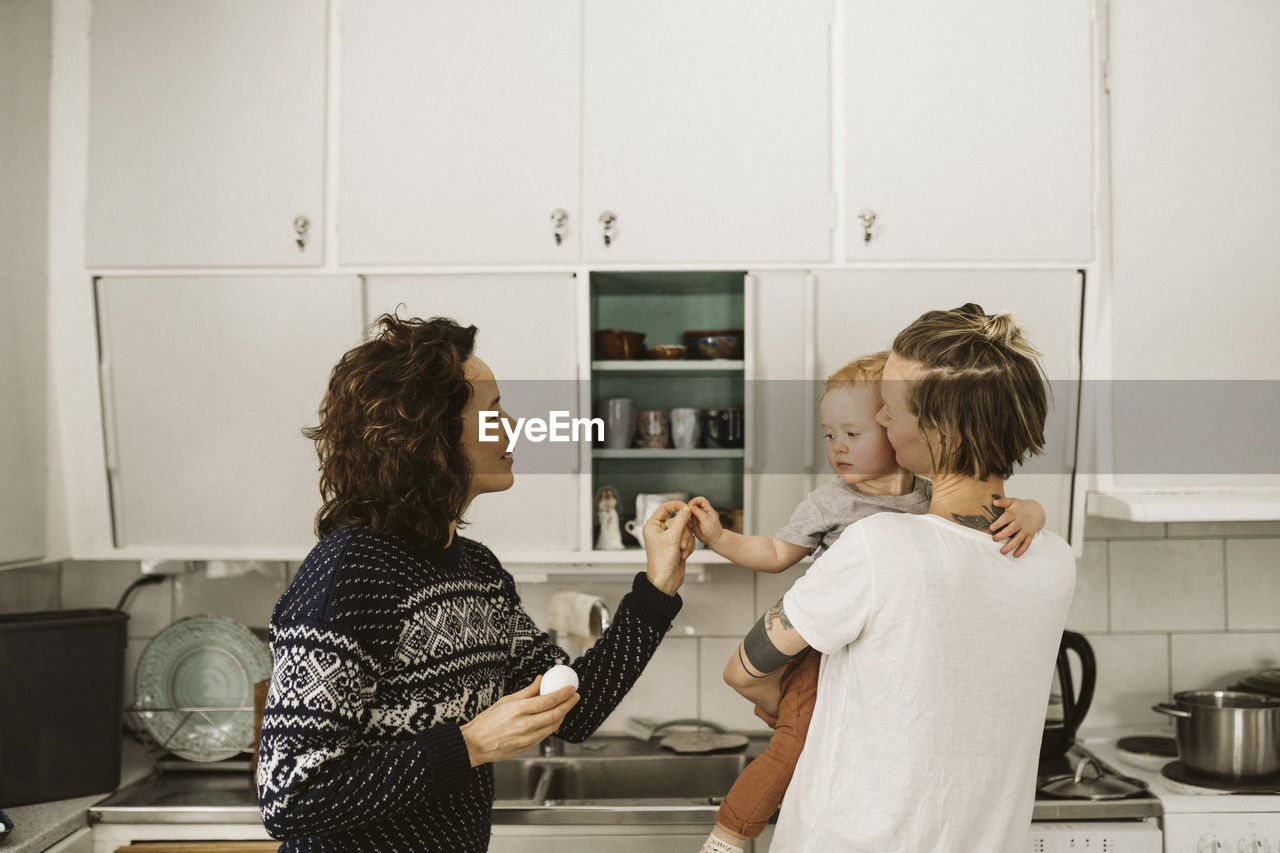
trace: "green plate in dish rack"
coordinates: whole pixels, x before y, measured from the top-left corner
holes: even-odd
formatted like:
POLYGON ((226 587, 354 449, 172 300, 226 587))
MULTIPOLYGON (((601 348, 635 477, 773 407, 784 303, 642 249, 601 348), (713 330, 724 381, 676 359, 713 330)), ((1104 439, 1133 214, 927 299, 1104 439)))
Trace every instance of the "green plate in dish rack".
POLYGON ((253 739, 253 684, 271 678, 272 662, 268 647, 245 626, 224 617, 192 616, 174 622, 151 640, 139 659, 135 677, 134 706, 139 719, 156 743, 179 757, 201 762, 219 761, 251 748, 253 739))

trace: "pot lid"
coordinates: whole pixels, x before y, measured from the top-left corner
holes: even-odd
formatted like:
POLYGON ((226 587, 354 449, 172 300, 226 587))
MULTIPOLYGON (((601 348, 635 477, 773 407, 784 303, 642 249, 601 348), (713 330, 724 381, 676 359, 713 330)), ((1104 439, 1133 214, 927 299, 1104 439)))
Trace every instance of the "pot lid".
POLYGON ((1233 686, 1233 689, 1246 690, 1280 697, 1280 669, 1269 669, 1253 673, 1243 678, 1239 684, 1233 686))
POLYGON ((1147 784, 1140 780, 1129 777, 1104 773, 1097 761, 1091 757, 1085 757, 1078 763, 1074 774, 1054 777, 1039 786, 1038 791, 1049 796, 1061 798, 1093 800, 1105 800, 1120 799, 1141 794, 1148 790, 1147 784), (1086 771, 1091 765, 1095 774, 1091 777, 1086 777, 1086 771))

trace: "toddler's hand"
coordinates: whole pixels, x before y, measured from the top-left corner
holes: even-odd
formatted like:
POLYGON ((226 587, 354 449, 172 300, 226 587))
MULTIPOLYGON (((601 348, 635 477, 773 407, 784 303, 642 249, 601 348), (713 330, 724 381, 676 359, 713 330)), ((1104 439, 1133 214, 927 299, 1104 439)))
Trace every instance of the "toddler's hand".
POLYGON ((1045 516, 1037 501, 1023 501, 1011 498, 994 499, 992 504, 1005 510, 989 527, 996 541, 1006 541, 1001 550, 1002 555, 1012 552, 1014 557, 1019 557, 1027 551, 1034 537, 1044 525, 1045 516))
POLYGON ((696 538, 713 548, 724 533, 718 514, 714 508, 706 498, 700 496, 691 500, 688 505, 692 512, 692 523, 691 528, 696 538))

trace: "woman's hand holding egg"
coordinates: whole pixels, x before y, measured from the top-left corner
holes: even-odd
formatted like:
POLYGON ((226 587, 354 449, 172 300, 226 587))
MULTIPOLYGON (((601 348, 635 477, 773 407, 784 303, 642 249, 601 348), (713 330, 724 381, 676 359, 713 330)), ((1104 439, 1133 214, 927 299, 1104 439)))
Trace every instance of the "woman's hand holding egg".
MULTIPOLYGON (((542 675, 523 689, 504 696, 460 728, 472 767, 518 756, 559 729, 566 714, 576 705, 580 698, 576 690, 576 673, 574 681, 546 694, 541 693, 542 675)), ((571 668, 562 667, 572 673, 571 668)))

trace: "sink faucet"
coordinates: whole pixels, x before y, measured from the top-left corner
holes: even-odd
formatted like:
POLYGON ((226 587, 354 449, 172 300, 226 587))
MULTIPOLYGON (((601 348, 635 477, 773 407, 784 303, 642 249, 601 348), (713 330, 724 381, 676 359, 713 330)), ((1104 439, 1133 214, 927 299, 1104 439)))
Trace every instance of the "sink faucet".
POLYGON ((539 746, 539 752, 542 757, 549 758, 562 756, 564 751, 564 745, 563 741, 553 735, 549 735, 542 740, 539 746))

